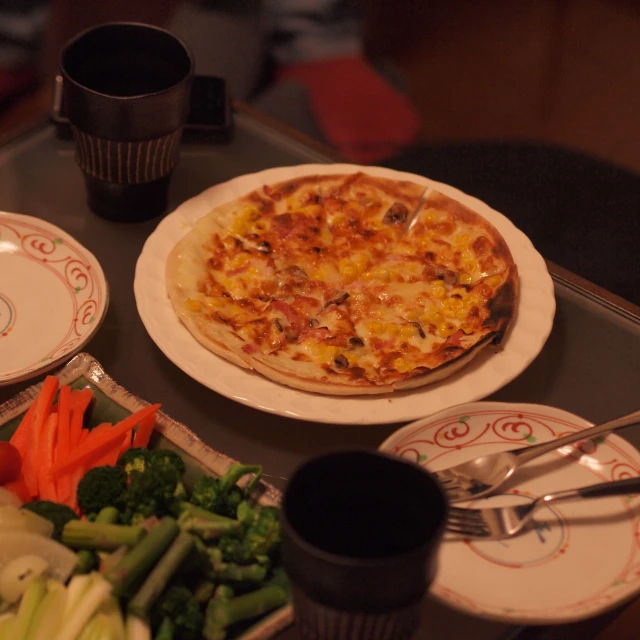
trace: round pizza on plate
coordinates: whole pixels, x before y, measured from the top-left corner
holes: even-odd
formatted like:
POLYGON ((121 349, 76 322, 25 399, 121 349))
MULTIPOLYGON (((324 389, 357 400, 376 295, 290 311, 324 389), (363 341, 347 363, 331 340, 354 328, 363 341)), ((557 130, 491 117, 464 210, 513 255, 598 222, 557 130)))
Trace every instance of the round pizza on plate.
POLYGON ((502 235, 478 213, 439 191, 408 181, 359 174, 311 175, 265 185, 204 215, 171 251, 166 265, 167 291, 177 315, 202 346, 238 365, 254 370, 275 381, 303 390, 336 395, 380 394, 429 384, 455 373, 489 343, 499 342, 513 319, 518 303, 518 270, 502 235))

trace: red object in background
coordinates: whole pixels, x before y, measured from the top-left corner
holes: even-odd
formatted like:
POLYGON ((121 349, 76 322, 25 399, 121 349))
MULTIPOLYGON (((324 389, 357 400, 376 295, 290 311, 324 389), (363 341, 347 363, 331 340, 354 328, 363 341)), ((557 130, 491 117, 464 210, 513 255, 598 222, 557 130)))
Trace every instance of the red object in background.
POLYGON ((12 100, 24 94, 29 90, 36 86, 38 78, 35 67, 28 66, 16 69, 0 69, 0 106, 4 103, 12 100))
POLYGON ((279 75, 280 79, 298 81, 306 87, 314 116, 327 140, 348 158, 355 161, 369 163, 388 158, 416 141, 420 131, 420 119, 408 99, 359 55, 305 63, 282 69, 279 75))
POLYGON ((0 485, 14 481, 18 479, 20 475, 22 464, 20 453, 13 445, 8 442, 0 442, 0 485))

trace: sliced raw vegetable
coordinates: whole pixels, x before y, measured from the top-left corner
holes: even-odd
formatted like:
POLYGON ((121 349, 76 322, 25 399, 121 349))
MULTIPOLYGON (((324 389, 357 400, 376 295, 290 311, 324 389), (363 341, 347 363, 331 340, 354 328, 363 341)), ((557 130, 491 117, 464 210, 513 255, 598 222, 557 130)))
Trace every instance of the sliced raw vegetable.
POLYGON ((32 555, 25 555, 10 560, 0 571, 0 598, 5 602, 12 604, 17 602, 22 597, 31 581, 44 575, 50 568, 49 563, 40 556, 32 555))
POLYGON ((25 640, 28 638, 30 627, 46 594, 45 580, 40 576, 30 582, 21 600, 16 618, 13 625, 12 634, 12 640, 25 640))
POLYGON ((121 443, 124 435, 130 432, 145 418, 153 414, 160 408, 161 404, 156 404, 144 408, 129 416, 112 427, 93 438, 89 437, 70 454, 66 461, 62 461, 54 465, 53 472, 57 474, 81 465, 93 465, 95 459, 109 450, 112 444, 116 442, 121 443))
POLYGON ((20 475, 22 464, 21 454, 15 446, 8 442, 0 442, 0 484, 4 484, 8 482, 12 482, 18 479, 20 475))
MULTIPOLYGON (((121 441, 115 440, 102 454, 97 456, 92 462, 92 467, 101 466, 115 466, 116 463, 119 456, 119 450, 121 446, 121 441)), ((92 443, 95 441, 99 441, 109 430, 113 428, 113 425, 109 423, 102 423, 92 429, 87 437, 87 442, 92 443)))
POLYGON ((38 456, 38 494, 41 499, 46 500, 57 501, 57 493, 56 486, 57 480, 54 479, 51 469, 54 462, 54 451, 57 443, 58 415, 52 413, 48 417, 41 433, 40 442, 40 449, 37 454, 38 456))
POLYGON ((86 576, 75 576, 71 581, 68 591, 70 591, 72 583, 77 580, 88 579, 88 587, 87 582, 83 583, 84 589, 72 608, 66 607, 62 626, 57 633, 51 636, 51 640, 76 640, 80 635, 82 631, 97 611, 107 600, 111 594, 111 585, 95 572, 86 576))
POLYGON ((118 454, 118 458, 132 446, 132 438, 131 433, 128 433, 124 435, 123 440, 119 449, 118 454))
POLYGON ((155 414, 141 421, 135 433, 133 444, 134 447, 147 447, 156 424, 156 418, 155 414))
POLYGON ((36 534, 15 531, 0 533, 0 570, 6 566, 8 562, 17 557, 27 555, 35 555, 44 559, 51 568, 51 577, 62 582, 66 581, 72 573, 77 561, 76 554, 60 543, 36 534))
POLYGON ((17 448, 20 453, 23 460, 24 459, 29 447, 29 436, 34 413, 35 411, 35 404, 33 402, 23 417, 18 427, 10 439, 10 443, 17 448))
POLYGON ((15 531, 22 531, 34 533, 46 537, 51 537, 54 529, 54 525, 51 521, 25 509, 21 509, 15 506, 9 505, 0 506, 0 531, 4 532, 15 531))
POLYGON ((84 416, 93 398, 93 390, 86 388, 79 391, 72 392, 71 405, 70 440, 70 447, 72 451, 79 444, 83 428, 84 416))
MULTIPOLYGON (((54 462, 66 459, 71 449, 70 431, 71 425, 71 388, 67 385, 60 387, 59 398, 58 425, 58 439, 54 462)), ((57 489, 58 499, 67 504, 70 498, 71 482, 68 474, 63 474, 58 478, 57 485, 57 489)))
POLYGON ((34 410, 33 417, 29 426, 28 435, 28 439, 29 451, 36 452, 36 455, 26 455, 24 461, 22 468, 25 482, 32 496, 36 496, 38 491, 38 461, 36 457, 41 447, 40 442, 44 426, 51 411, 53 400, 58 388, 59 382, 55 376, 47 376, 44 381, 38 396, 34 403, 34 410))
POLYGON ((13 625, 16 618, 16 613, 7 613, 0 616, 0 639, 4 640, 6 639, 13 638, 12 632, 13 630, 13 625))
POLYGON ((29 636, 29 640, 49 640, 53 632, 62 624, 67 593, 62 583, 50 580, 46 584, 47 588, 47 592, 42 602, 39 607, 30 629, 29 636))
POLYGON ((151 640, 151 630, 148 624, 143 620, 133 615, 128 615, 126 621, 126 640, 151 640))
POLYGON ((23 502, 16 493, 5 487, 0 487, 0 506, 11 506, 20 507, 23 502))

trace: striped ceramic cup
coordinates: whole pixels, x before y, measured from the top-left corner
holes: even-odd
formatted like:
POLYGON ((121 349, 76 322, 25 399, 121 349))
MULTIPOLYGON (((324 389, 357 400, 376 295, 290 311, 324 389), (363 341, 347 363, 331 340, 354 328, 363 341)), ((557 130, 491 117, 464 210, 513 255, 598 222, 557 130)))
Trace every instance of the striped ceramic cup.
POLYGON ((60 65, 64 85, 63 96, 75 142, 76 160, 85 177, 89 206, 95 213, 112 220, 137 221, 153 217, 166 210, 169 179, 178 162, 181 134, 188 116, 190 91, 194 70, 192 55, 184 43, 167 31, 153 26, 134 23, 106 23, 80 33, 67 43, 61 52, 60 65))
POLYGON ((446 522, 447 504, 443 491, 435 479, 418 465, 378 452, 351 450, 321 455, 310 460, 297 469, 287 486, 283 501, 283 563, 292 583, 295 616, 302 638, 318 640, 408 640, 419 627, 422 600, 436 572, 437 553, 446 522))

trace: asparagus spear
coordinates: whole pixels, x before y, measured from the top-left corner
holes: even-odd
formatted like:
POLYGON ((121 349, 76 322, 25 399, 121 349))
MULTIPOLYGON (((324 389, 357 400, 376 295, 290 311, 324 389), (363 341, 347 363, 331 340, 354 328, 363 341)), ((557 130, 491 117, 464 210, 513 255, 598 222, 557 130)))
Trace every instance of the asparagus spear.
POLYGON ((104 574, 105 579, 113 585, 114 593, 119 596, 126 592, 136 581, 145 577, 177 536, 179 532, 179 528, 175 519, 167 516, 161 519, 159 523, 148 532, 146 536, 129 551, 122 560, 104 574))
POLYGON ((108 524, 78 520, 71 520, 64 527, 61 540, 66 545, 73 548, 82 549, 114 550, 121 546, 134 547, 146 534, 145 529, 139 526, 108 524))
POLYGON ((165 589, 169 581, 193 548, 195 542, 193 536, 185 532, 181 532, 175 539, 169 548, 148 576, 142 586, 128 604, 128 612, 142 618, 147 618, 149 611, 156 600, 165 589))

